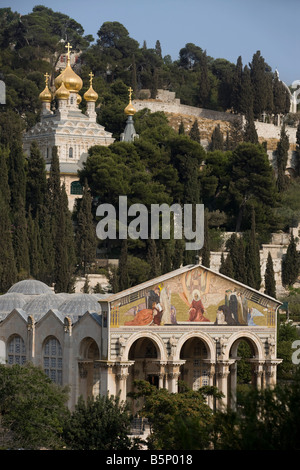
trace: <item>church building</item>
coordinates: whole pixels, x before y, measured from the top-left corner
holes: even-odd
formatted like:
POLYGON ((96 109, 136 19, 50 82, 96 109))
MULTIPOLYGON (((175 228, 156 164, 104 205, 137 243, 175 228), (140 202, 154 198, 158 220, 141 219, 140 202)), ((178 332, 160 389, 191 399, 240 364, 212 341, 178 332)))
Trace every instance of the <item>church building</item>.
MULTIPOLYGON (((276 384, 277 365, 282 361, 277 358, 276 338, 278 301, 264 294, 199 264, 189 265, 116 294, 82 294, 54 293, 52 288, 37 280, 23 280, 13 285, 0 299, 0 364, 23 364, 30 362, 42 368, 55 383, 70 386, 69 407, 73 410, 79 397, 120 394, 121 399, 126 399, 128 392, 133 391, 135 378, 146 380, 158 387, 177 393, 180 379, 193 389, 206 385, 215 385, 225 396, 218 404, 234 408, 236 404, 237 369, 239 362, 238 348, 241 341, 247 342, 251 351, 248 361, 251 365, 253 384, 259 388, 272 387, 276 384)), ((57 146, 62 179, 65 183, 71 206, 80 191, 77 172, 87 157, 89 148, 94 145, 110 145, 114 140, 111 134, 96 122, 95 103, 98 97, 92 86, 93 75, 90 73, 90 87, 84 95, 87 105, 86 115, 78 107, 83 80, 70 67, 70 46, 68 45, 67 67, 55 80, 56 91, 53 97, 48 87, 48 78, 46 74, 46 85, 40 96, 43 105, 41 121, 24 135, 24 150, 29 153, 31 143, 36 140, 49 168, 53 146, 57 146), (53 98, 58 104, 56 111, 50 110, 53 98)), ((135 112, 131 100, 125 111, 128 117, 121 141, 131 141, 138 137, 134 129, 133 116, 135 112)))
POLYGON ((112 135, 96 122, 96 116, 95 105, 99 95, 94 91, 92 83, 94 74, 90 73, 90 88, 84 93, 83 98, 86 102, 86 113, 84 114, 78 107, 82 99, 79 93, 83 85, 82 79, 75 73, 70 64, 70 47, 68 43, 67 63, 65 68, 55 79, 54 83, 56 91, 53 95, 48 88, 49 75, 45 74, 45 89, 41 92, 39 97, 42 102, 42 109, 41 120, 23 136, 23 150, 29 155, 31 143, 36 141, 46 161, 46 169, 49 173, 53 146, 57 146, 60 166, 61 179, 65 184, 70 209, 72 210, 75 199, 83 193, 78 180, 78 170, 82 169, 82 163, 86 160, 89 148, 95 145, 107 146, 114 142, 112 135), (51 104, 53 100, 57 100, 57 109, 51 111, 51 104))
MULTIPOLYGON (((197 264, 184 267, 116 294, 56 294, 42 282, 33 280, 20 281, 11 287, 8 292, 0 297, 0 363, 23 364, 28 361, 42 368, 53 381, 70 387, 69 407, 73 410, 79 396, 118 395, 125 400, 128 392, 134 390, 134 379, 146 380, 158 387, 177 393, 180 379, 193 389, 206 385, 215 385, 224 395, 218 406, 224 405, 234 409, 236 404, 237 369, 239 362, 238 347, 241 341, 248 342, 252 354, 247 360, 251 365, 253 385, 259 388, 275 386, 277 366, 281 361, 277 356, 276 344, 277 312, 280 302, 249 287, 197 264)), ((209 397, 209 406, 214 405, 209 397)))

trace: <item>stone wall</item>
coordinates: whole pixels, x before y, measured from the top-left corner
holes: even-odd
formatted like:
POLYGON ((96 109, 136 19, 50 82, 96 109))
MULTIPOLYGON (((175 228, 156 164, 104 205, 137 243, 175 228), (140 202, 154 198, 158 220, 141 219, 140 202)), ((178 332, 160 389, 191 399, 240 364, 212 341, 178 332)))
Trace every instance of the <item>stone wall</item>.
MULTIPOLYGON (((236 119, 244 120, 241 116, 228 112, 223 112, 190 106, 181 104, 179 99, 175 98, 175 93, 164 90, 158 90, 156 99, 150 99, 150 94, 149 90, 141 90, 140 95, 146 97, 143 100, 139 99, 132 101, 137 111, 147 108, 152 112, 163 111, 166 115, 171 126, 177 131, 182 120, 187 134, 188 134, 196 118, 197 119, 201 138, 201 143, 205 148, 209 144, 213 130, 218 124, 225 139, 231 123, 236 119)), ((257 131, 259 142, 267 142, 267 150, 271 163, 274 164, 276 147, 280 137, 281 126, 264 122, 255 121, 255 126, 257 131)), ((286 126, 286 131, 289 138, 290 146, 288 158, 287 168, 293 167, 293 154, 296 144, 296 127, 286 126)))

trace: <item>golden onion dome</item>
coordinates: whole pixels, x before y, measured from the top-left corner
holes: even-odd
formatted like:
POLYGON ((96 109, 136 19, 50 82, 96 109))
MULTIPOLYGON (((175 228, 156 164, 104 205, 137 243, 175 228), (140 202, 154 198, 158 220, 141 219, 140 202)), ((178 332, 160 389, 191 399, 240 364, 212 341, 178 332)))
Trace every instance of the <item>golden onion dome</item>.
POLYGON ((131 102, 130 102, 128 106, 126 107, 124 111, 126 115, 130 116, 131 114, 131 116, 135 114, 136 113, 136 109, 134 107, 131 102))
POLYGON ((71 92, 76 92, 80 91, 83 85, 82 79, 74 72, 70 64, 70 51, 71 47, 69 43, 65 46, 68 50, 67 57, 67 63, 66 67, 56 78, 54 82, 56 89, 57 89, 61 86, 62 82, 63 82, 66 88, 71 92))
POLYGON ((47 85, 44 90, 40 93, 39 98, 42 102, 46 102, 50 103, 52 100, 52 95, 47 85))
POLYGON ((85 100, 91 102, 96 102, 98 98, 98 94, 96 93, 92 87, 91 85, 87 91, 86 93, 85 91, 84 98, 85 100))
POLYGON ((66 88, 71 92, 76 92, 80 91, 83 85, 82 79, 74 72, 69 64, 68 64, 62 75, 62 80, 66 88))
POLYGON ((66 100, 68 99, 70 94, 69 90, 65 87, 64 82, 62 82, 60 86, 57 90, 55 94, 55 97, 60 100, 66 100))
POLYGON ((45 75, 45 89, 40 93, 39 98, 42 102, 46 102, 50 103, 52 100, 52 95, 48 87, 48 83, 49 75, 47 72, 45 75))
POLYGON ((136 112, 136 110, 132 104, 131 100, 132 92, 133 91, 131 87, 130 87, 128 91, 129 91, 129 103, 125 109, 124 110, 125 114, 129 116, 133 116, 136 112))
POLYGON ((79 105, 81 103, 82 99, 81 95, 79 94, 77 94, 77 105, 79 105))
POLYGON ((90 85, 89 89, 85 92, 84 97, 85 100, 89 102, 96 102, 98 98, 98 95, 93 88, 92 85, 93 78, 94 76, 92 72, 91 71, 89 75, 90 77, 90 85))

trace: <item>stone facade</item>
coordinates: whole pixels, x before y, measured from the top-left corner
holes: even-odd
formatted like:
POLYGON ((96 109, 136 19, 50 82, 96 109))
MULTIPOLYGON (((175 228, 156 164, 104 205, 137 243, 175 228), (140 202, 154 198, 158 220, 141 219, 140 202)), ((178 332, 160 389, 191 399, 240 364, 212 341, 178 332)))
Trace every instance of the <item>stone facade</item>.
MULTIPOLYGON (((248 360, 252 366, 252 384, 260 388, 275 386, 277 365, 282 361, 277 358, 276 339, 278 301, 211 270, 198 265, 190 265, 117 294, 54 294, 49 287, 38 281, 31 280, 19 282, 0 298, 0 363, 23 364, 29 361, 45 370, 46 374, 55 382, 70 387, 69 408, 74 409, 79 396, 118 395, 125 400, 128 392, 134 390, 134 379, 146 380, 158 387, 163 387, 172 392, 178 392, 178 380, 184 380, 193 390, 205 385, 216 385, 225 397, 216 405, 235 408, 238 355, 238 345, 245 340, 251 348, 251 356, 248 360)), ((135 404, 131 403, 133 413, 139 412, 135 404)), ((209 399, 208 403, 213 408, 216 404, 209 399)))

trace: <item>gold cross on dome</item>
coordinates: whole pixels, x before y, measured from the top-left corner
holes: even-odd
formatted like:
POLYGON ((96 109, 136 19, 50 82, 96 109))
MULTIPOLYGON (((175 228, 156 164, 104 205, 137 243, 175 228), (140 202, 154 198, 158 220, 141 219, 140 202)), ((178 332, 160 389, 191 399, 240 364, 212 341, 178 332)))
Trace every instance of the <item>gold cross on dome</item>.
POLYGON ((68 42, 66 46, 64 47, 67 48, 68 52, 67 50, 67 57, 69 61, 70 58, 70 49, 72 49, 72 47, 69 42, 68 42))
POLYGON ((47 72, 44 76, 45 78, 45 84, 48 85, 49 75, 47 72))
POLYGON ((128 89, 129 93, 129 99, 131 103, 131 99, 133 90, 131 87, 128 89))
POLYGON ((92 82, 94 75, 91 71, 89 75, 90 77, 90 85, 92 85, 92 82))

